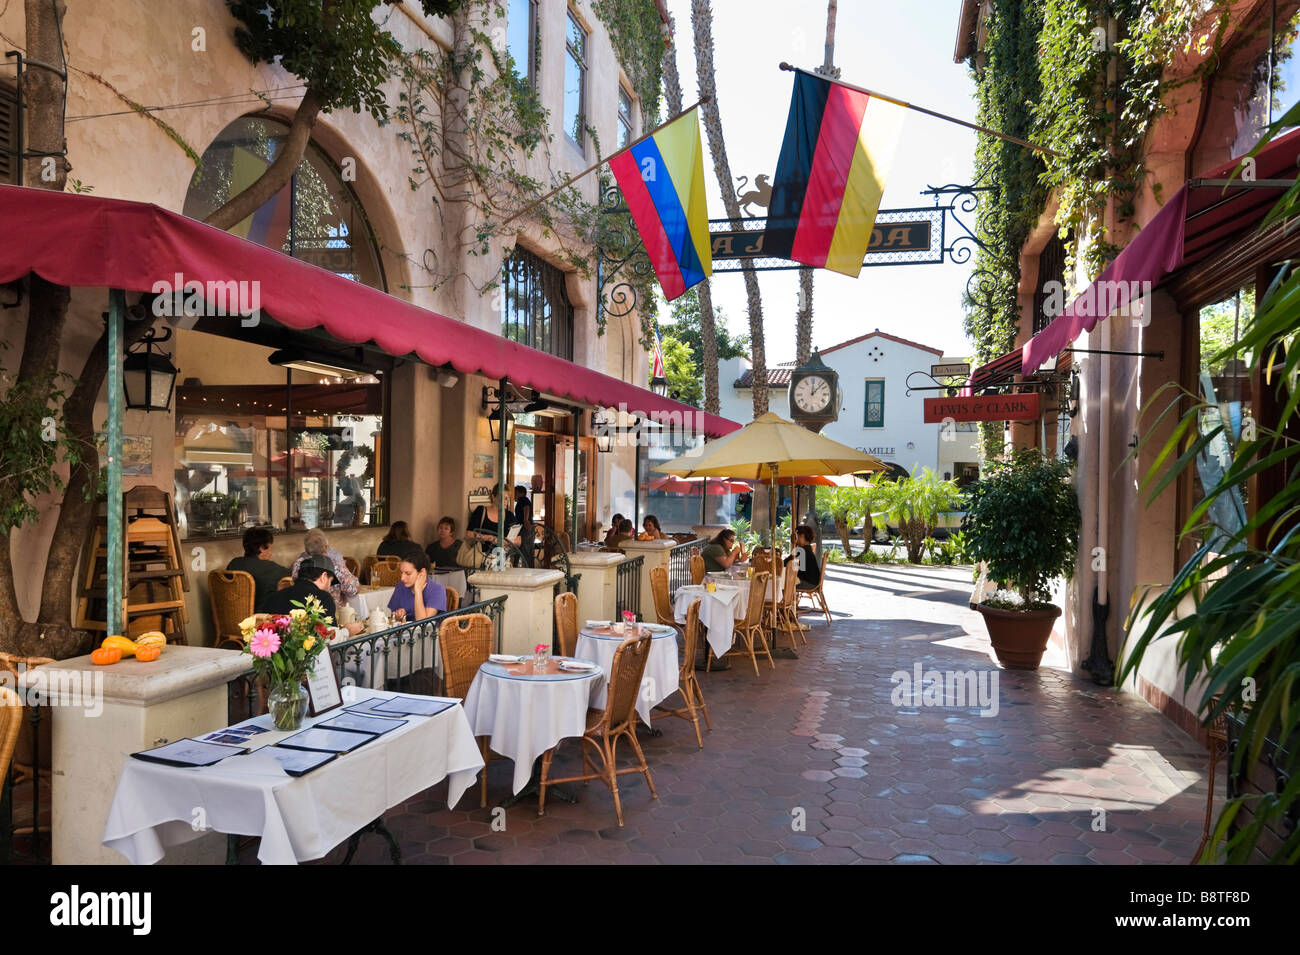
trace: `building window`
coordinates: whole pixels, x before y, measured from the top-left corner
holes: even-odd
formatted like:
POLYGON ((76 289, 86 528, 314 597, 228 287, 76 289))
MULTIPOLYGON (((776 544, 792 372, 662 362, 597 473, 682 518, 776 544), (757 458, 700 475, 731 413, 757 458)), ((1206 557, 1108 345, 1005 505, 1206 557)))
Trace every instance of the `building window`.
POLYGON ((510 0, 507 15, 507 51, 516 75, 534 88, 536 87, 536 0, 510 0))
POLYGON ((567 21, 565 78, 564 87, 564 124, 566 136, 585 154, 585 137, 584 133, 586 101, 587 48, 587 33, 571 9, 567 21))
POLYGON ((20 159, 19 153, 20 145, 18 138, 18 107, 16 90, 8 84, 0 83, 0 184, 17 184, 20 159))
POLYGON ((633 99, 630 93, 620 84, 619 91, 618 114, 618 140, 617 144, 620 148, 626 146, 633 138, 633 99))
MULTIPOLYGON (((248 218, 230 229, 231 233, 285 253, 371 287, 387 291, 376 244, 360 204, 329 158, 311 143, 290 182, 248 218)), ((276 158, 287 139, 288 126, 258 117, 242 117, 225 128, 204 152, 201 165, 192 177, 183 210, 186 216, 202 221, 230 198, 254 182, 276 158)))
POLYGON ((865 387, 864 428, 884 428, 885 379, 866 379, 865 387))
POLYGON ((1039 255, 1038 266, 1038 279, 1033 302, 1033 334, 1038 334, 1060 314, 1065 304, 1065 271, 1067 242, 1061 239, 1059 233, 1054 233, 1039 255))
POLYGON ((501 276, 502 296, 502 335, 511 340, 568 360, 573 360, 573 308, 567 293, 565 274, 526 249, 517 247, 503 263, 501 276))

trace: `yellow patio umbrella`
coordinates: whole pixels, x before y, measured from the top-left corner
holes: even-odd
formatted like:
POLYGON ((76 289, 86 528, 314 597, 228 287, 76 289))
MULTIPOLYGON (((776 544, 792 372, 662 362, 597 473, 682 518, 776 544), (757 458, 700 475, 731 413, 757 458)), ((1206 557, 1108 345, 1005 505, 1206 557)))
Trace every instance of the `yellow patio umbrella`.
MULTIPOLYGON (((775 484, 785 478, 825 475, 831 476, 885 470, 886 466, 879 459, 816 433, 770 412, 734 432, 655 467, 654 471, 686 477, 727 477, 769 481, 769 518, 772 544, 775 552, 775 484)), ((775 562, 772 584, 772 604, 776 604, 775 562)), ((775 626, 771 636, 775 644, 775 626)))

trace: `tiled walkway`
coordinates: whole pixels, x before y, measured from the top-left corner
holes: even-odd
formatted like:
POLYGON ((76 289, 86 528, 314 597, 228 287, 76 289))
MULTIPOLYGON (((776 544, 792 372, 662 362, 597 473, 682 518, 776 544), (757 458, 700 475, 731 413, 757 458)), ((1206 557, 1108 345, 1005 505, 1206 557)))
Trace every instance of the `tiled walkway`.
MULTIPOLYGON (((667 719, 662 737, 642 740, 660 798, 653 800, 639 776, 620 776, 626 827, 618 829, 609 792, 598 783, 579 788, 579 805, 556 803, 539 819, 534 798, 505 811, 505 831, 493 831, 491 809, 481 810, 473 786, 455 811, 445 809, 445 784, 422 794, 386 816, 408 864, 441 863, 1084 863, 1186 863, 1198 842, 1204 809, 1206 758, 1197 743, 1140 700, 1108 691, 1049 667, 1030 673, 999 670, 991 659, 981 619, 966 607, 971 575, 958 568, 831 566, 827 590, 836 622, 810 616, 809 646, 756 677, 748 665, 701 677, 715 727, 700 751, 688 722, 667 719), (998 677, 997 712, 981 717, 981 705, 939 705, 936 690, 913 697, 890 679, 897 670, 911 675, 920 671, 973 671, 977 682, 998 677)), ((511 765, 496 759, 489 770, 489 805, 506 798, 511 765)), ((387 862, 383 841, 367 835, 355 861, 387 862)), ((562 746, 558 770, 577 764, 577 747, 562 746)), ((341 861, 341 848, 324 861, 341 861)))

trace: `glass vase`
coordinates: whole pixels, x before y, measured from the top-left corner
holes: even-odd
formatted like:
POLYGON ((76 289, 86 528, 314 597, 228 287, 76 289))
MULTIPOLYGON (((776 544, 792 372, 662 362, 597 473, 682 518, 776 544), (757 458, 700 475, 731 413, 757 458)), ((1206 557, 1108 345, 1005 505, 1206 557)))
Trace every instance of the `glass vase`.
POLYGON ((271 688, 268 699, 268 707, 276 730, 287 731, 298 730, 301 726, 307 709, 308 699, 306 688, 298 680, 287 680, 274 683, 271 688))

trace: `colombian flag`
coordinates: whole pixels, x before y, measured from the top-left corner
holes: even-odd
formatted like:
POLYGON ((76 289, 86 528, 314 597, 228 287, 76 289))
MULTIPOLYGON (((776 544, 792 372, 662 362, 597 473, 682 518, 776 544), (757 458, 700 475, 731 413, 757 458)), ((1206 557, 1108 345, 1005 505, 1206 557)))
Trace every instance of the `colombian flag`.
POLYGON ((620 187, 667 300, 673 300, 712 273, 698 109, 690 111, 609 161, 610 167, 620 187))
POLYGON ((867 251, 905 108, 812 74, 797 71, 785 133, 774 179, 764 245, 765 253, 857 277, 867 251))

